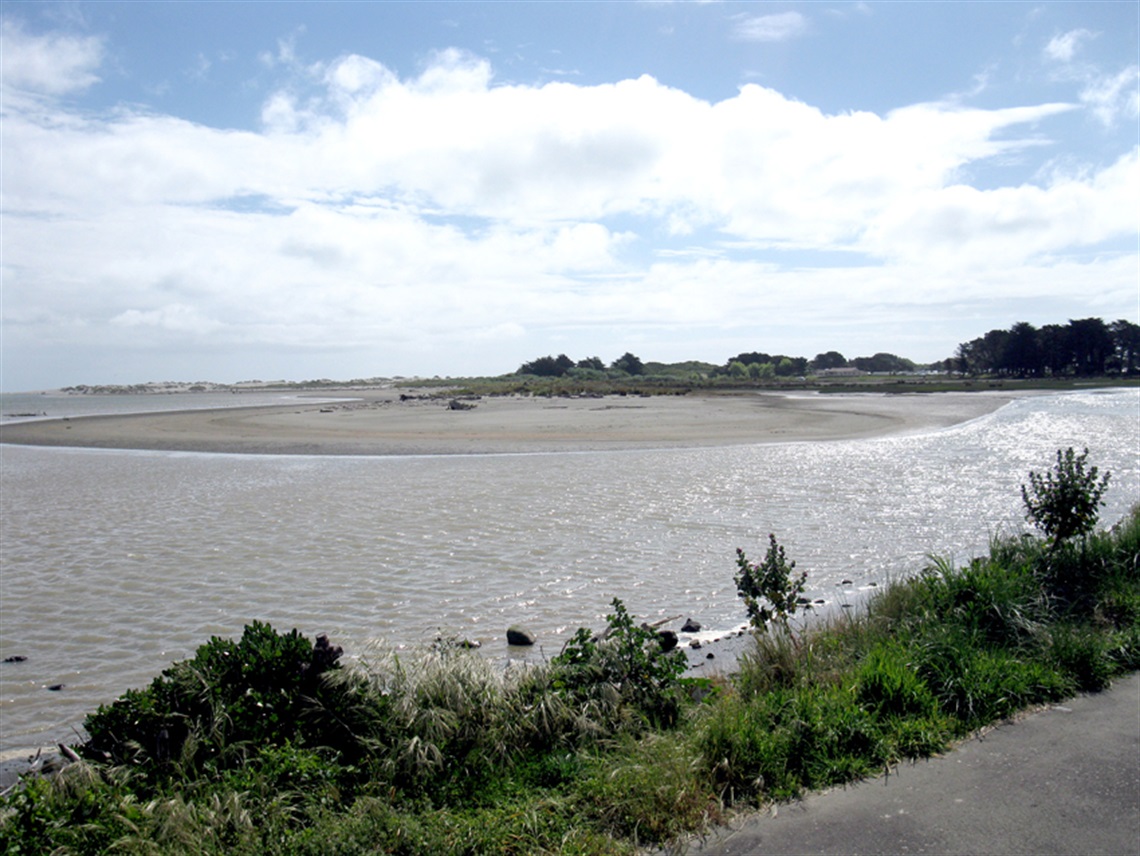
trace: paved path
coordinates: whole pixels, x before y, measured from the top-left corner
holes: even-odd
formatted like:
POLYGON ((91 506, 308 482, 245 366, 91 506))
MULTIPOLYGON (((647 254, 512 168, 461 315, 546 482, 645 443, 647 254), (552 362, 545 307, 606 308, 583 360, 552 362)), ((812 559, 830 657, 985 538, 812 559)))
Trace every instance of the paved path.
POLYGON ((1140 674, 1134 674, 1101 693, 1077 698, 998 727, 939 758, 900 765, 890 776, 810 796, 748 821, 735 831, 723 831, 686 851, 703 856, 738 854, 985 854, 1043 854, 1131 856, 1140 853, 1140 674))

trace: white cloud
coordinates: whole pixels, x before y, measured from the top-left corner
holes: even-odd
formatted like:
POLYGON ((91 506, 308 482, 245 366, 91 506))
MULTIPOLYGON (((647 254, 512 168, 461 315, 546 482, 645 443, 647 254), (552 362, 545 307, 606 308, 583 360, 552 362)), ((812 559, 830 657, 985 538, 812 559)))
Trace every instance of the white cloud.
POLYGON ((931 262, 943 270, 1021 265, 1033 259, 1077 247, 1093 246, 1122 237, 1140 234, 1140 208, 1134 202, 1140 198, 1140 149, 1135 149, 1108 168, 1090 177, 1058 176, 1047 186, 1024 185, 984 191, 961 185, 933 189, 906 199, 900 199, 867 234, 867 247, 889 257, 931 262))
POLYGON ((1098 75, 1091 77, 1080 94, 1081 101, 1105 127, 1113 127, 1121 117, 1135 120, 1140 114, 1140 66, 1133 65, 1114 75, 1098 75))
MULTIPOLYGON (((666 348, 670 330, 691 326, 730 330, 775 317, 795 323, 848 324, 868 305, 931 310, 948 292, 1028 294, 1032 286, 1059 293, 1079 278, 1075 272, 1048 281, 1048 271, 1066 263, 1114 294, 1127 289, 1128 264, 1066 261, 1069 251, 1136 236, 1140 169, 1135 149, 1108 167, 984 190, 963 183, 970 165, 1042 146, 1040 126, 1075 105, 1045 104, 987 111, 934 102, 890 111, 829 114, 765 87, 748 86, 714 104, 646 77, 602 85, 494 86, 491 65, 467 54, 445 51, 413 78, 401 79, 380 63, 352 54, 306 70, 318 93, 281 90, 265 100, 262 132, 223 131, 164 115, 122 113, 102 119, 54 108, 11 107, 2 124, 6 348, 35 348, 62 336, 59 307, 68 307, 67 341, 99 348, 124 341, 190 341, 202 350, 261 347, 374 355, 378 361, 423 354, 442 341, 488 350, 509 341, 505 370, 567 330, 637 330, 666 348), (831 262, 784 268, 754 255, 771 246, 825 252, 831 262)), ((403 366, 405 373, 432 369, 423 363, 403 366)))
POLYGON ((0 71, 5 89, 14 89, 55 96, 83 90, 100 81, 97 72, 103 57, 103 40, 94 36, 80 36, 58 33, 35 35, 27 33, 19 22, 11 19, 3 19, 0 23, 0 71))
POLYGON ((774 42, 785 41, 803 34, 807 29, 808 21, 801 13, 791 11, 787 12, 757 16, 743 15, 735 16, 734 37, 744 41, 765 42, 774 42))
POLYGON ((1063 65, 1055 74, 1055 79, 1081 83, 1079 98, 1099 123, 1107 129, 1113 128, 1121 119, 1134 119, 1140 116, 1140 66, 1131 65, 1116 73, 1105 72, 1095 63, 1074 63, 1077 52, 1084 42, 1094 39, 1100 34, 1085 29, 1077 29, 1053 37, 1043 50, 1046 57, 1063 65))
POLYGON ((1054 36, 1047 44, 1044 50, 1046 57, 1052 60, 1065 63, 1071 62, 1083 42, 1095 38, 1096 34, 1086 29, 1081 28, 1054 36))

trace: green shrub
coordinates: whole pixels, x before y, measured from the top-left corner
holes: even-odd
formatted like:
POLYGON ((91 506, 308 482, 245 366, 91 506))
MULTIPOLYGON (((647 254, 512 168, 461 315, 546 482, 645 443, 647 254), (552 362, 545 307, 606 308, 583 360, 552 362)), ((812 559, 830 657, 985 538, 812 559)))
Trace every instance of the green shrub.
POLYGON ((267 624, 255 622, 246 627, 239 642, 215 637, 198 649, 193 659, 175 663, 143 690, 129 690, 120 699, 88 716, 84 722, 89 738, 79 749, 88 758, 138 765, 151 771, 208 762, 220 770, 240 762, 247 746, 254 749, 293 742, 316 745, 335 744, 344 739, 331 724, 321 719, 319 699, 325 694, 321 678, 325 672, 336 669, 341 649, 330 646, 324 636, 314 645, 295 630, 280 635, 267 624))
POLYGON ((789 617, 802 607, 810 610, 810 604, 802 597, 807 577, 806 572, 794 575, 795 562, 787 560, 784 549, 777 541, 774 534, 769 534, 769 545, 763 561, 757 565, 749 562, 743 550, 738 548, 736 561, 738 569, 735 580, 739 596, 744 600, 750 622, 757 631, 764 632, 774 621, 787 630, 789 617))
POLYGON ((617 694, 621 701, 652 723, 667 726, 676 722, 684 699, 681 676, 688 667, 684 652, 663 650, 660 638, 652 628, 636 625, 621 601, 616 598, 611 602, 614 612, 607 616, 607 630, 601 639, 595 639, 588 628, 580 628, 551 662, 553 688, 584 700, 597 699, 599 689, 604 696, 607 690, 617 694))
POLYGON ((1079 455, 1071 448, 1056 451, 1056 463, 1051 471, 1041 474, 1031 471, 1029 475, 1029 486, 1022 485, 1021 492, 1028 519, 1049 538, 1053 545, 1057 545, 1071 538, 1087 534, 1093 530, 1098 519, 1099 507, 1104 504, 1102 498, 1110 480, 1109 472, 1098 480, 1098 468, 1094 466, 1086 470, 1086 463, 1089 451, 1086 447, 1079 455))

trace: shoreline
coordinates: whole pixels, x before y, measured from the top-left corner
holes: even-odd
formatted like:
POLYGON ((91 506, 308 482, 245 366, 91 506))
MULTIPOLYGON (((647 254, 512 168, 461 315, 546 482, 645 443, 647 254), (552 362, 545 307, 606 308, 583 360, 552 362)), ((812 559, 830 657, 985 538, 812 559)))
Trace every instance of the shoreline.
POLYGON ((493 397, 460 400, 458 409, 450 409, 448 400, 386 391, 357 392, 352 401, 297 402, 281 405, 103 415, 3 423, 0 427, 0 443, 35 446, 270 455, 337 455, 360 456, 498 454, 711 447, 786 442, 851 440, 938 430, 985 416, 1029 392, 966 392, 887 395, 872 393, 827 395, 775 393, 694 393, 684 396, 616 396, 571 398, 493 397))

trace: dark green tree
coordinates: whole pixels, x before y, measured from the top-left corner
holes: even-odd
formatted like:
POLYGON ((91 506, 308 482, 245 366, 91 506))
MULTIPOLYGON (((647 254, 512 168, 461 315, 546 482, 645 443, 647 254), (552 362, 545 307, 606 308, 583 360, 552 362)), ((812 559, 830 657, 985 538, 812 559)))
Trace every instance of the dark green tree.
POLYGON ((1019 322, 1010 329, 1003 351, 1000 367, 1003 372, 1019 377, 1040 376, 1044 366, 1037 329, 1027 322, 1019 322))
POLYGON ((1140 326, 1125 319, 1120 319, 1110 324, 1110 330, 1113 337, 1116 369, 1125 374, 1135 374, 1140 364, 1140 326))
POLYGON ((877 373, 886 373, 907 372, 915 370, 915 364, 908 359, 902 358, 893 354, 880 352, 870 357, 858 357, 851 360, 851 365, 863 371, 877 373))
POLYGON ((1055 377, 1064 376, 1071 371, 1074 361, 1070 329, 1066 326, 1055 324, 1050 324, 1042 327, 1039 331, 1038 336, 1043 369, 1048 375, 1055 377))
POLYGON ((1114 351, 1114 342, 1108 327, 1101 318, 1087 318, 1078 320, 1070 320, 1069 325, 1075 373, 1081 376, 1092 376, 1104 374, 1106 361, 1114 351))
POLYGON ((817 371, 835 368, 847 367, 847 360, 841 353, 833 350, 825 353, 818 354, 811 362, 810 366, 813 371, 817 371))
POLYGON ((631 375, 639 375, 644 373, 644 366, 641 360, 631 352, 627 352, 612 363, 611 368, 625 372, 631 375))

